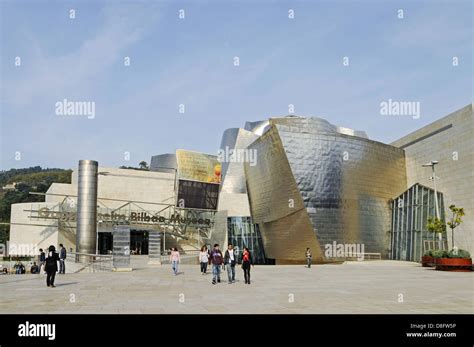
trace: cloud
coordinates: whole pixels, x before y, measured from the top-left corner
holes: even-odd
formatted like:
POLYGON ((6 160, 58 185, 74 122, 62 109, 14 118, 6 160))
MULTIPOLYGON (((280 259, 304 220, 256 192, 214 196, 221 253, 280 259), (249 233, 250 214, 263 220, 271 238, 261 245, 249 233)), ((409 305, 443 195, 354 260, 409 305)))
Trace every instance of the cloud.
POLYGON ((54 56, 54 52, 45 52, 41 47, 41 42, 32 35, 26 38, 30 41, 30 46, 35 47, 32 51, 33 56, 23 58, 33 63, 27 74, 16 74, 5 83, 9 86, 2 91, 5 101, 15 107, 27 107, 34 106, 38 100, 50 99, 52 100, 69 96, 67 95, 94 94, 94 87, 100 78, 106 74, 108 68, 124 57, 120 56, 129 47, 141 39, 146 32, 146 26, 157 20, 158 13, 147 8, 130 5, 115 6, 111 7, 106 7, 102 9, 103 24, 94 37, 85 40, 74 50, 66 54, 54 56))

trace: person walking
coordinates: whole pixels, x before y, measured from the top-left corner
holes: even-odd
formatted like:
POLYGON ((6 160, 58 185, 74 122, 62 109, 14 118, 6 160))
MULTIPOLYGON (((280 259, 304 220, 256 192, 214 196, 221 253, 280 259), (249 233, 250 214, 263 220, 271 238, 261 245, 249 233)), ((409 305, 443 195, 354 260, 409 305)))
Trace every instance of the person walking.
POLYGON ((211 253, 211 259, 213 276, 212 283, 214 285, 221 282, 220 279, 220 275, 221 267, 223 263, 223 257, 218 244, 214 244, 214 247, 211 253))
POLYGON ((307 266, 309 268, 311 268, 312 260, 312 256, 310 248, 307 248, 305 255, 306 256, 307 266))
POLYGON ((58 267, 57 263, 60 259, 58 254, 55 249, 55 248, 52 244, 48 249, 48 253, 46 258, 45 261, 45 270, 47 274, 47 277, 46 282, 48 287, 52 287, 53 288, 55 287, 54 283, 56 272, 58 271, 58 267))
POLYGON ((200 264, 201 274, 204 275, 207 273, 207 268, 209 260, 209 253, 206 245, 203 245, 200 252, 199 257, 200 264))
POLYGON ((59 273, 61 274, 65 274, 65 260, 67 255, 66 248, 62 245, 64 244, 60 244, 60 262, 59 273))
POLYGON ((248 248, 244 246, 242 256, 242 268, 244 272, 244 276, 245 282, 246 284, 250 284, 250 271, 251 265, 253 268, 253 262, 251 254, 248 248))
POLYGON ((225 264, 227 268, 228 280, 228 284, 236 283, 235 282, 235 275, 236 255, 232 244, 229 244, 224 256, 224 264, 225 264))
POLYGON ((45 259, 45 253, 41 247, 39 250, 40 253, 39 258, 38 264, 39 262, 39 273, 38 271, 39 275, 43 269, 44 271, 45 259))
POLYGON ((170 261, 172 265, 172 268, 175 276, 176 275, 178 274, 178 265, 180 261, 180 254, 177 248, 178 247, 173 247, 170 256, 170 261))

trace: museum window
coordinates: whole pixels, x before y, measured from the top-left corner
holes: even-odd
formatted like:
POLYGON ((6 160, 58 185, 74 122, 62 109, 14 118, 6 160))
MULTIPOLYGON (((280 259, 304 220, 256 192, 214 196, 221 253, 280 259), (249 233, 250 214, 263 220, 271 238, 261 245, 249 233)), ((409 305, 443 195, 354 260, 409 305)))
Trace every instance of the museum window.
POLYGON ((253 224, 251 218, 252 217, 228 217, 227 221, 228 231, 228 241, 233 244, 238 254, 239 261, 243 247, 248 247, 252 255, 253 260, 255 264, 266 264, 266 261, 264 253, 263 245, 258 224, 253 224))

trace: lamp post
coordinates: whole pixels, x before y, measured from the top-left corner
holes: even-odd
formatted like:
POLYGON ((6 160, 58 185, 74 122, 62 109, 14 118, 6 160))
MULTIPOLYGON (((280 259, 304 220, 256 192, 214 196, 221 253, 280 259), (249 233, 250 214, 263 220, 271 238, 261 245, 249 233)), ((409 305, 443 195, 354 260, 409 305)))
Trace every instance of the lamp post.
MULTIPOLYGON (((435 165, 439 163, 438 161, 432 161, 430 162, 422 165, 422 167, 431 167, 432 171, 432 176, 433 177, 429 178, 433 180, 434 189, 435 209, 435 214, 437 219, 440 219, 440 213, 439 209, 437 192, 436 179, 437 179, 435 171, 435 165)), ((438 234, 439 240, 439 249, 441 249, 441 244, 442 238, 441 233, 438 234)))

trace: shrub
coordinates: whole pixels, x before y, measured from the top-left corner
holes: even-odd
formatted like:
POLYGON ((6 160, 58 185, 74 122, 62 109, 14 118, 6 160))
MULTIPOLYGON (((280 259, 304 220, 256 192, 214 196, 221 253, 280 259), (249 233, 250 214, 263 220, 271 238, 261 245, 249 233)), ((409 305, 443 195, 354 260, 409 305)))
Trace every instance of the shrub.
POLYGON ((433 250, 432 252, 432 256, 435 258, 447 258, 448 256, 448 252, 444 250, 433 250))
POLYGON ((462 249, 458 249, 457 252, 455 250, 451 250, 449 251, 447 256, 450 258, 463 258, 467 259, 471 258, 470 253, 467 251, 462 249))
POLYGON ((426 252, 425 250, 424 256, 433 256, 433 250, 427 250, 426 252))

